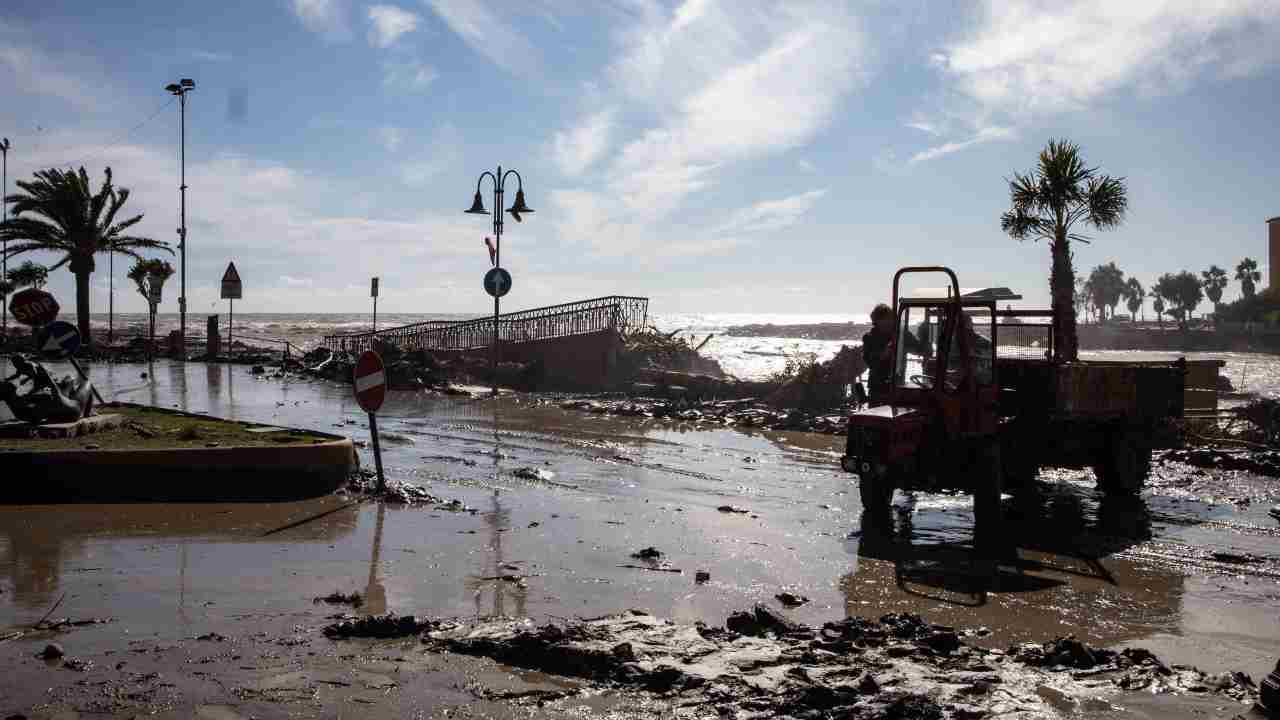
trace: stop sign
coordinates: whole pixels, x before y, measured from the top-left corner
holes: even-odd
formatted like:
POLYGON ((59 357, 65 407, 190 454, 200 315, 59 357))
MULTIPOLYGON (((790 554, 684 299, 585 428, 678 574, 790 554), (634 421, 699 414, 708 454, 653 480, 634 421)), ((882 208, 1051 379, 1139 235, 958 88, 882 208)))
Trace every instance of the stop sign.
POLYGON ((60 307, 52 295, 42 290, 29 288, 16 293, 12 296, 9 303, 11 313, 18 322, 34 327, 44 326, 54 321, 59 313, 60 307))
POLYGON ((386 390, 386 376, 383 362, 379 354, 370 350, 362 353, 357 362, 353 372, 353 378, 356 398, 362 409, 369 413, 374 413, 378 411, 384 402, 386 390))

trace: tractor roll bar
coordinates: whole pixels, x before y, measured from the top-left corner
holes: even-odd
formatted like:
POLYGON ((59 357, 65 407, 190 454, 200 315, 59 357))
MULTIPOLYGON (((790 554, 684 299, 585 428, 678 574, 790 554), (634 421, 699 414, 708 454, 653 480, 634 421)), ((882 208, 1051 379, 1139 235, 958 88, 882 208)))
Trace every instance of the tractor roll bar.
POLYGON ((900 279, 904 274, 913 273, 940 272, 946 274, 950 279, 953 292, 951 298, 956 304, 960 304, 961 296, 957 276, 950 268, 943 266, 909 266, 901 268, 895 273, 893 283, 893 310, 896 318, 899 312, 899 287, 900 279))

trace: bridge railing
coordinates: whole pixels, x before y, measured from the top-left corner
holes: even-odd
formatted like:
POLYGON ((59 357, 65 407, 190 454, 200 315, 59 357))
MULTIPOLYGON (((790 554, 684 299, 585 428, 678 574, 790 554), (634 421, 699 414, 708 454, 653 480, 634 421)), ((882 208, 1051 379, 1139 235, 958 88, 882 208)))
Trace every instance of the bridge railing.
MULTIPOLYGON (((611 329, 626 332, 642 328, 647 321, 648 298, 628 296, 607 296, 500 315, 498 319, 498 342, 509 343, 543 340, 611 329)), ((492 317, 458 321, 432 321, 371 332, 325 336, 324 345, 332 351, 358 352, 371 348, 376 340, 391 343, 405 350, 471 350, 491 346, 495 324, 492 317)))

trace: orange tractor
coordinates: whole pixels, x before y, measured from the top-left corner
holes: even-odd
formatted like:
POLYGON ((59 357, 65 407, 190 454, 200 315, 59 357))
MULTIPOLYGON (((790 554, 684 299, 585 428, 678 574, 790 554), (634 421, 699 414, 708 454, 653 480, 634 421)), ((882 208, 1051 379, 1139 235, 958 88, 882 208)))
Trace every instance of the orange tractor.
POLYGON ((975 546, 990 547, 999 539, 1001 494, 1030 488, 1041 466, 1093 467, 1100 489, 1111 494, 1137 494, 1149 472, 1151 451, 1176 439, 1176 422, 1182 415, 1185 363, 1056 363, 1051 360, 1053 341, 1049 311, 998 311, 993 296, 963 296, 955 273, 947 267, 909 267, 898 270, 893 281, 894 342, 891 388, 887 404, 861 409, 851 414, 842 469, 858 475, 865 525, 886 524, 894 491, 966 491, 974 495, 975 546), (903 276, 915 273, 943 273, 950 282, 946 289, 922 296, 905 297, 899 292, 903 276))

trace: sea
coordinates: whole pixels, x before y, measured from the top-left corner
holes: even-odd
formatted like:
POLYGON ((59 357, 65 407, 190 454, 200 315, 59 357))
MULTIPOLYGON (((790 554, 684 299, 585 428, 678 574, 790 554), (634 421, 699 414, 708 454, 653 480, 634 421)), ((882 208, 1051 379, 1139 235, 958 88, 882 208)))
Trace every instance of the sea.
MULTIPOLYGON (((701 352, 719 361, 726 372, 742 379, 761 379, 784 368, 791 356, 810 355, 820 361, 833 357, 843 345, 858 344, 856 340, 839 341, 758 337, 735 337, 724 334, 729 327, 753 324, 785 325, 831 323, 869 323, 867 314, 672 313, 651 315, 649 321, 661 332, 678 331, 695 345, 712 336, 701 352)), ((374 328, 369 313, 285 314, 235 314, 233 327, 228 328, 226 315, 219 315, 220 328, 224 341, 230 329, 233 338, 253 345, 256 339, 266 348, 287 341, 296 348, 309 349, 320 345, 326 335, 365 332, 374 328)), ((117 338, 143 337, 147 332, 148 316, 144 313, 116 314, 110 322, 107 315, 95 313, 92 317, 95 333, 104 332, 110 326, 117 338)), ((377 326, 381 329, 435 320, 471 320, 475 315, 437 314, 379 314, 377 326)), ((162 337, 179 326, 179 314, 158 314, 156 334, 162 337)), ((188 317, 188 334, 205 334, 206 315, 188 317)))
MULTIPOLYGON (((748 325, 800 325, 842 323, 868 324, 868 314, 717 313, 663 313, 650 315, 649 322, 661 332, 678 332, 696 345, 708 339, 700 352, 717 360, 728 374, 743 380, 760 380, 784 369, 789 358, 809 356, 820 362, 833 357, 844 345, 860 345, 860 339, 830 340, 758 336, 734 336, 726 334, 730 327, 748 325)), ((320 345, 326 335, 365 332, 374 328, 369 313, 249 313, 235 315, 234 327, 228 328, 226 315, 220 315, 220 329, 225 342, 229 330, 234 339, 265 347, 282 347, 284 341, 303 351, 320 345)), ((1280 356, 1259 353, 1185 353, 1187 359, 1221 359, 1225 363, 1221 371, 1238 391, 1280 398, 1280 356)), ((148 316, 143 313, 116 314, 113 318, 95 313, 91 318, 97 334, 112 329, 117 339, 146 335, 148 316)), ((466 320, 477 316, 461 314, 379 314, 379 329, 434 320, 466 320)), ((1098 359, 1173 360, 1179 353, 1085 350, 1081 357, 1098 359)), ((172 313, 157 316, 157 337, 179 328, 179 315, 172 313)), ((189 317, 189 334, 204 335, 206 325, 205 315, 189 317)))

